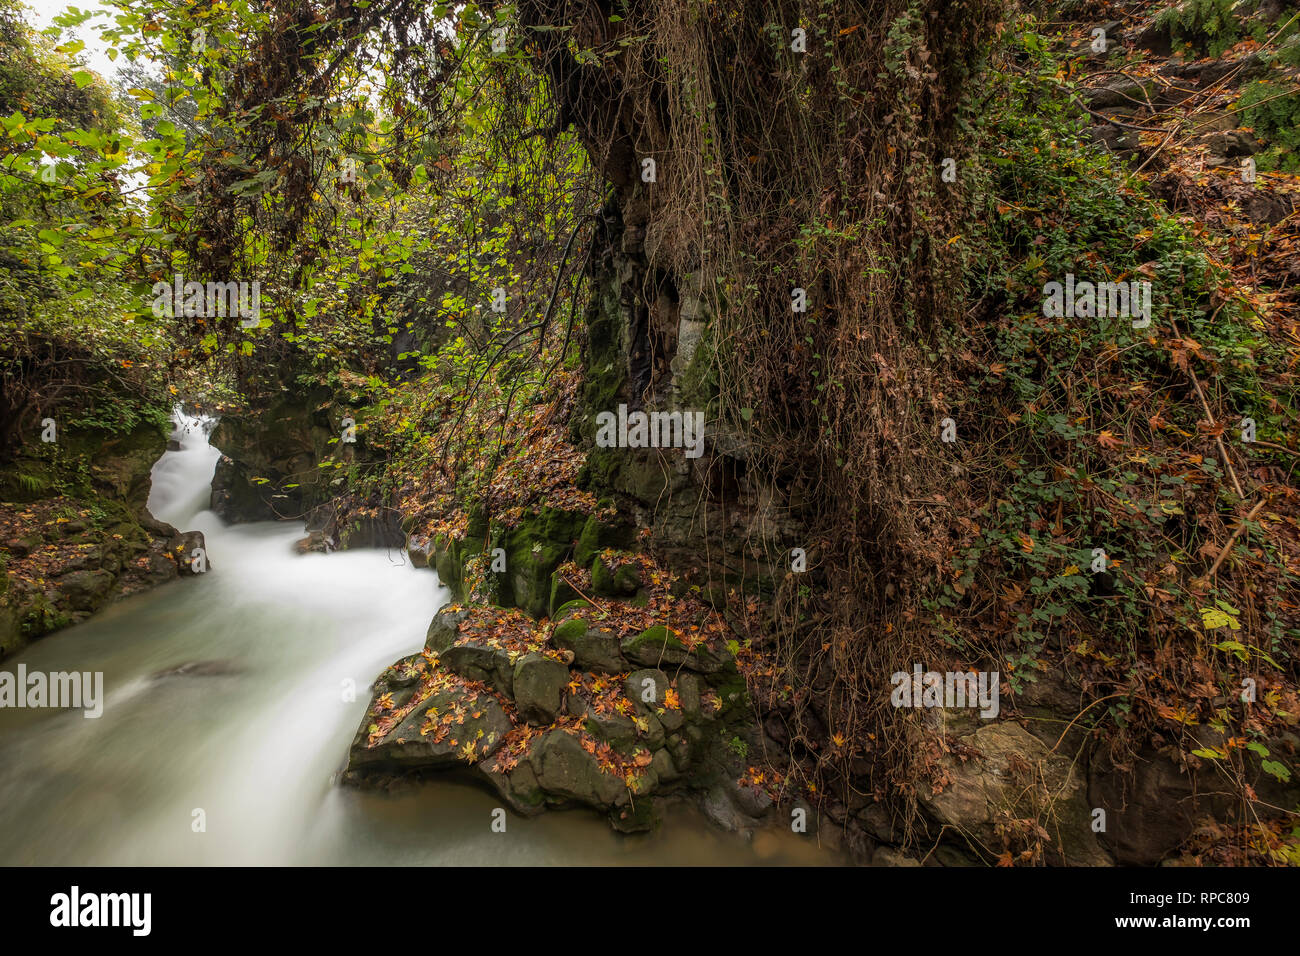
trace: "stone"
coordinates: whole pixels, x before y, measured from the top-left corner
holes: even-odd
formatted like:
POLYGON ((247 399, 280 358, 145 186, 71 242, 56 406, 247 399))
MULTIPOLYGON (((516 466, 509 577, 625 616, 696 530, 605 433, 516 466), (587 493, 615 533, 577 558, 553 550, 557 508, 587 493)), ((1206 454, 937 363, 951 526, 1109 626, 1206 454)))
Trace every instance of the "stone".
POLYGON ((495 758, 489 758, 479 763, 478 768, 482 774, 513 810, 525 816, 533 816, 542 812, 546 806, 546 794, 539 785, 531 764, 527 762, 521 762, 508 772, 494 770, 495 758))
POLYGON ((670 782, 680 778, 682 774, 677 768, 667 749, 660 749, 654 752, 650 766, 659 781, 664 782, 670 782))
POLYGON ((628 666, 620 651, 619 638, 611 631, 590 626, 583 618, 571 618, 556 627, 551 637, 552 644, 559 648, 570 650, 574 653, 574 665, 580 669, 593 672, 614 674, 623 672, 628 666))
POLYGON ((663 625, 656 625, 639 634, 625 638, 621 645, 622 654, 629 661, 649 667, 684 665, 693 670, 708 674, 720 672, 729 662, 729 658, 712 651, 702 642, 694 651, 688 651, 681 641, 663 625))
POLYGON ((513 697, 520 716, 533 725, 543 726, 553 723, 561 711, 566 687, 570 679, 569 668, 561 662, 535 652, 524 656, 516 663, 513 676, 513 697))
POLYGON ((1038 818, 1048 834, 1052 858, 1066 865, 1110 865, 1111 860, 1091 830, 1091 808, 1084 780, 1069 759, 1051 752, 1040 740, 1012 721, 992 722, 956 740, 980 755, 963 761, 951 756, 944 757, 944 768, 952 783, 937 795, 922 787, 917 801, 934 820, 990 848, 1002 845, 995 827, 1000 817, 1008 812, 1019 818, 1038 818), (1030 798, 1041 795, 1045 807, 1037 807, 1030 798))
POLYGON ((592 560, 591 571, 592 589, 596 595, 610 597, 625 597, 635 594, 640 586, 640 568, 634 563, 624 564, 614 570, 598 556, 592 560))
POLYGON ((58 586, 66 602, 71 609, 79 611, 92 611, 102 603, 114 582, 114 577, 111 573, 101 570, 82 570, 70 572, 58 578, 58 586))
POLYGON ((612 827, 619 832, 627 833, 650 832, 658 827, 660 819, 655 800, 645 797, 627 805, 612 810, 608 816, 612 827))
POLYGON ((200 531, 189 531, 179 532, 168 542, 168 549, 174 557, 177 568, 181 575, 195 575, 206 572, 199 571, 193 560, 195 551, 201 549, 205 557, 206 569, 211 570, 213 566, 211 557, 207 555, 207 551, 204 536, 200 531))
POLYGON ((463 641, 446 648, 440 655, 441 665, 467 679, 486 683, 508 697, 512 697, 515 662, 507 650, 476 641, 463 641))
POLYGON ((328 549, 328 538, 323 531, 312 531, 311 533, 295 542, 294 548, 299 554, 316 553, 326 553, 328 549))
POLYGON ((1189 771, 1183 769, 1170 757, 1152 748, 1145 748, 1132 758, 1132 770, 1117 768, 1103 755, 1093 772, 1089 787, 1090 803, 1107 811, 1106 830, 1098 839, 1114 853, 1117 862, 1123 866, 1153 866, 1179 847, 1206 818, 1224 819, 1234 803, 1233 794, 1208 792, 1189 771))
POLYGON ((681 727, 685 719, 682 708, 668 709, 666 702, 666 694, 671 685, 668 676, 662 671, 655 669, 641 669, 633 672, 624 681, 624 692, 642 714, 655 717, 667 732, 672 733, 681 727), (654 696, 649 703, 643 699, 648 692, 654 696))
POLYGON ((732 801, 726 789, 721 785, 714 785, 701 801, 701 809, 708 820, 728 832, 737 832, 753 825, 754 821, 742 814, 732 801))
POLYGON ((368 745, 369 727, 374 721, 369 709, 352 746, 348 767, 349 772, 395 771, 412 772, 453 769, 464 765, 468 759, 464 750, 468 744, 474 744, 472 762, 476 763, 495 752, 513 727, 513 723, 495 698, 480 692, 470 701, 462 689, 452 686, 434 692, 417 706, 374 747, 368 745), (420 731, 433 710, 442 715, 459 704, 467 712, 462 723, 455 727, 443 740, 435 742, 433 733, 422 735, 420 731))
POLYGON ((614 806, 620 797, 626 794, 626 786, 621 779, 602 772, 594 756, 585 751, 576 737, 559 728, 549 732, 535 744, 529 759, 539 786, 549 794, 556 795, 598 808, 614 806))
POLYGON ((463 608, 457 609, 445 607, 436 614, 427 629, 425 647, 430 652, 440 654, 452 645, 456 638, 459 626, 468 616, 468 610, 463 608))
POLYGON ((1152 96, 1158 87, 1154 80, 1138 81, 1126 78, 1121 78, 1087 92, 1090 97, 1090 106, 1094 109, 1102 109, 1116 107, 1144 107, 1150 105, 1152 96))

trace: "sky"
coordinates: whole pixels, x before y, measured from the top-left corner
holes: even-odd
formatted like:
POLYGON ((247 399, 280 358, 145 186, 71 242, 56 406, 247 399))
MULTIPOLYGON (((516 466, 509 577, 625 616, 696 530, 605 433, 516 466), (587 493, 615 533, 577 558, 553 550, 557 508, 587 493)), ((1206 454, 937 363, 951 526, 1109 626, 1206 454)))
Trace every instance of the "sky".
MULTIPOLYGON (((81 39, 86 45, 79 57, 93 70, 108 80, 112 80, 117 72, 117 66, 106 55, 107 46, 101 39, 97 30, 93 28, 93 23, 100 22, 102 18, 97 18, 86 25, 65 33, 65 38, 81 39)), ((72 5, 84 10, 101 8, 97 0, 19 0, 29 8, 27 15, 28 22, 37 30, 42 30, 52 25, 53 18, 72 5)))

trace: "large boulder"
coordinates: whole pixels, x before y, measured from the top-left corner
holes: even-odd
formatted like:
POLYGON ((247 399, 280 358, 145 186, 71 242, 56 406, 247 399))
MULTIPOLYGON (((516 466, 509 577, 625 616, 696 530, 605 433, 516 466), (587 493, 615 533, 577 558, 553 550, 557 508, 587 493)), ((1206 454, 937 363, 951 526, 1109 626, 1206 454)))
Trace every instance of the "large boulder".
POLYGON ((450 605, 443 608, 435 615, 426 632, 425 648, 432 653, 441 654, 455 642, 460 624, 468 618, 470 612, 462 606, 450 605))
POLYGON ((638 634, 627 637, 621 642, 621 652, 627 660, 647 667, 672 666, 683 666, 701 673, 713 674, 721 671, 732 661, 726 652, 712 649, 704 642, 689 650, 680 639, 663 625, 656 625, 638 634))
POLYGON ((569 669, 564 663, 536 652, 524 656, 516 663, 513 676, 513 696, 519 715, 530 723, 541 726, 553 723, 562 709, 566 686, 570 681, 569 669))
POLYGON ((612 807, 626 797, 626 784, 619 778, 602 772, 595 756, 587 752, 576 737, 562 729, 551 730, 535 745, 530 758, 530 762, 540 787, 547 792, 599 809, 612 807))
POLYGON ((495 752, 513 728, 513 723, 495 697, 485 689, 436 673, 415 695, 415 705, 401 713, 395 701, 393 711, 382 704, 384 693, 379 694, 372 704, 352 746, 348 772, 394 771, 415 772, 443 770, 478 763, 495 752))
POLYGON ((1090 795, 1093 805, 1107 811, 1107 828, 1100 838, 1121 865, 1149 866, 1157 864, 1180 846, 1206 818, 1225 819, 1237 797, 1225 787, 1217 792, 1211 783, 1197 780, 1193 773, 1170 756, 1148 747, 1133 756, 1130 765, 1118 769, 1104 753, 1099 757, 1090 782, 1090 795))
POLYGON ((556 647, 574 652, 574 666, 587 671, 613 674, 620 673, 627 669, 627 663, 620 652, 620 639, 612 631, 592 626, 581 617, 573 617, 560 623, 552 634, 551 641, 556 647))
POLYGON ((924 810, 937 822, 992 850, 1003 845, 998 825, 1009 819, 1034 819, 1043 827, 1050 859, 1061 864, 1084 866, 1111 865, 1110 859, 1092 829, 1093 816, 1083 776, 1070 759, 1054 753, 1017 723, 1003 721, 988 724, 956 739, 968 759, 944 757, 944 770, 951 783, 938 794, 919 787, 918 798, 924 810), (1046 788, 1042 806, 1033 803, 1030 794, 1040 794, 1046 788))
POLYGON ((442 652, 441 661, 445 667, 467 679, 486 683, 507 696, 512 696, 515 661, 511 651, 481 641, 462 638, 442 652))

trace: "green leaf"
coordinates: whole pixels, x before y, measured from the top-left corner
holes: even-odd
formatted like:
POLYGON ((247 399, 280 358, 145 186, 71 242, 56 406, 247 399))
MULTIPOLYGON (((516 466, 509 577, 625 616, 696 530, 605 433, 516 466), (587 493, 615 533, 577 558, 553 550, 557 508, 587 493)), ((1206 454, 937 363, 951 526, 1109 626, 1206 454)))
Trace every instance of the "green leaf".
POLYGON ((1286 766, 1278 762, 1266 760, 1262 762, 1261 766, 1264 771, 1284 783, 1289 782, 1291 778, 1291 772, 1286 766))

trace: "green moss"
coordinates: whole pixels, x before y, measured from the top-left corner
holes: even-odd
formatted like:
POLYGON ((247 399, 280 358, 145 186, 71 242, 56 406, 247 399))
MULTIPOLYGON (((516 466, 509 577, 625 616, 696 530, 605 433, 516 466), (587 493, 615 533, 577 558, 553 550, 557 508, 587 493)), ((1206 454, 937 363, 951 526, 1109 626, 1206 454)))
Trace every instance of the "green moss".
POLYGON ((500 599, 504 603, 519 607, 538 619, 548 614, 554 589, 553 574, 567 558, 586 518, 583 514, 551 508, 542 508, 535 514, 524 518, 517 527, 499 534, 494 546, 502 548, 506 554, 506 573, 499 575, 500 599))
POLYGON ((629 640, 624 647, 624 651, 627 656, 631 657, 644 648, 649 648, 658 653, 665 650, 679 650, 685 652, 685 646, 662 625, 655 625, 629 640))
POLYGON ((635 594, 641 584, 639 568, 634 564, 626 564, 612 571, 598 555, 593 560, 591 568, 592 586, 594 593, 599 596, 617 597, 635 594))
POLYGON ((573 617, 564 621, 556 627, 553 633, 553 642, 558 646, 569 646, 585 634, 589 626, 585 619, 578 617, 573 617))
POLYGON ((678 381, 680 403, 684 408, 706 410, 707 417, 712 418, 716 413, 720 386, 717 372, 718 366, 712 326, 708 326, 704 331, 691 362, 681 374, 678 381))
POLYGON ((567 611, 581 607, 590 607, 589 602, 582 598, 575 588, 563 581, 558 571, 552 575, 552 584, 549 604, 551 620, 559 620, 567 611))

